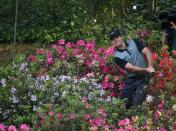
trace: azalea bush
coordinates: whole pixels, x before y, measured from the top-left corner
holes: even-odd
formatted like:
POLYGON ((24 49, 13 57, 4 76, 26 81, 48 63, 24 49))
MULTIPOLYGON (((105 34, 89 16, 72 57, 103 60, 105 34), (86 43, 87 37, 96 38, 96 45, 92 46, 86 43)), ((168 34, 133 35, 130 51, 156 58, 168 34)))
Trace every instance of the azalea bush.
POLYGON ((96 44, 95 41, 88 41, 80 40, 74 43, 61 39, 52 44, 50 48, 46 49, 41 48, 37 49, 35 53, 27 56, 23 56, 18 59, 13 66, 8 66, 4 69, 0 71, 0 87, 1 85, 0 92, 0 112, 1 129, 5 130, 13 126, 20 127, 21 124, 25 123, 32 130, 99 130, 149 130, 153 129, 158 130, 175 130, 176 120, 175 98, 176 92, 175 83, 176 77, 175 73, 176 67, 176 54, 174 50, 171 57, 164 46, 160 52, 153 52, 153 57, 156 73, 152 74, 150 83, 149 92, 145 101, 142 106, 137 107, 127 110, 125 107, 125 101, 119 98, 121 90, 124 86, 123 82, 125 71, 118 67, 112 60, 114 50, 112 47, 106 48, 99 48, 95 49, 96 44))

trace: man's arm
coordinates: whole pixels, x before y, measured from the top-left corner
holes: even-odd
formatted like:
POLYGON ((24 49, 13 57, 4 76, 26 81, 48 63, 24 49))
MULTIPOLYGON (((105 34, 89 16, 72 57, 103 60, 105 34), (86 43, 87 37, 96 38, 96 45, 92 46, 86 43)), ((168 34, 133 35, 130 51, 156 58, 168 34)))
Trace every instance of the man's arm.
POLYGON ((163 31, 162 40, 162 42, 163 46, 167 44, 168 44, 167 39, 167 35, 166 31, 163 31))
POLYGON ((145 55, 148 62, 148 67, 152 67, 153 69, 153 63, 151 50, 150 52, 149 48, 145 47, 142 51, 143 54, 145 55))
POLYGON ((114 57, 114 61, 122 68, 132 72, 146 72, 150 73, 154 72, 154 69, 152 68, 144 68, 136 66, 133 65, 124 60, 117 57, 114 57))
POLYGON ((132 72, 144 72, 153 73, 154 72, 154 68, 149 68, 151 67, 146 68, 142 68, 142 67, 135 66, 129 63, 128 62, 125 66, 126 69, 132 72))

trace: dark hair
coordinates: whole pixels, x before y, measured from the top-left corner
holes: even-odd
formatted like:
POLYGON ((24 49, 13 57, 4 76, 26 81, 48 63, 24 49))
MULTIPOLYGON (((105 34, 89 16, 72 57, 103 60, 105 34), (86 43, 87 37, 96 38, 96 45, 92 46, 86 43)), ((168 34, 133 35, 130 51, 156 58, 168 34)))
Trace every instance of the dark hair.
POLYGON ((172 25, 169 23, 172 22, 176 23, 176 9, 174 9, 170 11, 163 11, 163 12, 159 14, 159 18, 161 23, 161 29, 167 31, 171 29, 172 25))
POLYGON ((110 40, 114 40, 113 39, 118 37, 121 36, 121 32, 119 30, 116 30, 112 31, 109 35, 110 40))

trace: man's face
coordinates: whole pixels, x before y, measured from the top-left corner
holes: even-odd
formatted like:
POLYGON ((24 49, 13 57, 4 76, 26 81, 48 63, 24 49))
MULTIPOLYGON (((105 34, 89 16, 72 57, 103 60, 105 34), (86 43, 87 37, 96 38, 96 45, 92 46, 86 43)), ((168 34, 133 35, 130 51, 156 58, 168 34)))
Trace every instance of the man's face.
POLYGON ((120 47, 123 43, 123 40, 121 36, 120 36, 118 37, 117 37, 113 40, 111 44, 112 44, 112 46, 116 48, 120 47))

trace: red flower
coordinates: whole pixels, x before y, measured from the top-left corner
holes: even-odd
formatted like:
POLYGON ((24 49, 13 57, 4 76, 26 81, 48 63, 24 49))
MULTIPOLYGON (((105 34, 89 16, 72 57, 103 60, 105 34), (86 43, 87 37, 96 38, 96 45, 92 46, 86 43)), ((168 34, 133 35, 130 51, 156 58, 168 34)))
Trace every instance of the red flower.
POLYGON ((33 62, 35 61, 35 56, 31 55, 27 58, 28 61, 33 62))
POLYGON ((152 56, 152 58, 155 62, 158 58, 158 54, 157 53, 153 53, 152 56))

